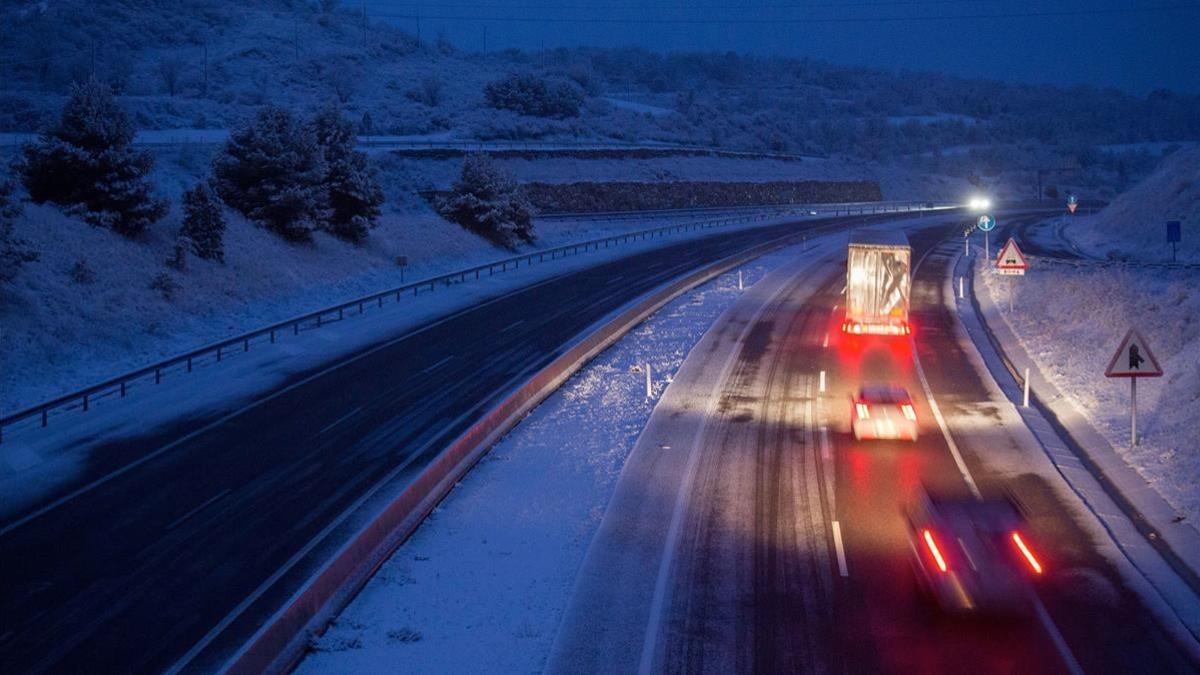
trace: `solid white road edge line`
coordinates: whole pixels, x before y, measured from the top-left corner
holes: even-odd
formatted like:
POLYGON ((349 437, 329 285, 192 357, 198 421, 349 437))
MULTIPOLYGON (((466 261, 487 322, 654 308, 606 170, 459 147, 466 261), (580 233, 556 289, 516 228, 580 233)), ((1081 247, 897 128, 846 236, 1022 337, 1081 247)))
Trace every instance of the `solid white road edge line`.
POLYGON ((838 566, 840 576, 844 578, 849 576, 845 552, 843 544, 840 525, 839 521, 835 520, 831 522, 838 566))
POLYGON ((226 488, 202 503, 189 511, 174 521, 165 528, 166 532, 172 530, 180 524, 203 509, 231 492, 231 488, 226 488))
POLYGON ((1050 636, 1066 667, 1074 675, 1083 675, 1084 671, 1074 656, 1057 627, 1048 613, 1040 599, 1034 596, 1034 604, 1039 620, 1043 627, 1050 636))
MULTIPOLYGON (((682 485, 677 493, 667 534, 665 539, 643 641, 643 647, 638 669, 639 675, 652 675, 659 637, 662 628, 669 576, 673 567, 684 515, 698 468, 700 452, 698 443, 715 415, 720 396, 715 390, 710 397, 702 422, 697 428, 688 445, 689 455, 682 485)), ((723 387, 729 378, 741 352, 740 347, 778 293, 763 301, 744 326, 720 371, 718 381, 723 387)))
MULTIPOLYGON (((910 335, 909 340, 916 371, 931 409, 958 468, 973 495, 977 498, 981 498, 981 494, 962 457, 950 433, 934 397, 920 361, 917 351, 914 337, 910 335)), ((1083 675, 1082 670, 1065 640, 1039 598, 1034 596, 1035 605, 1040 623, 1049 636, 1065 666, 1074 675, 1083 675)), ((927 250, 914 267, 910 278, 915 278, 917 271, 926 258, 937 246, 927 250)))
POLYGON ((445 357, 437 362, 421 370, 419 374, 427 374, 435 370, 441 366, 454 359, 454 355, 450 355, 445 357))
POLYGON ((362 411, 363 407, 360 406, 339 418, 319 431, 318 435, 324 434, 349 418, 362 411))

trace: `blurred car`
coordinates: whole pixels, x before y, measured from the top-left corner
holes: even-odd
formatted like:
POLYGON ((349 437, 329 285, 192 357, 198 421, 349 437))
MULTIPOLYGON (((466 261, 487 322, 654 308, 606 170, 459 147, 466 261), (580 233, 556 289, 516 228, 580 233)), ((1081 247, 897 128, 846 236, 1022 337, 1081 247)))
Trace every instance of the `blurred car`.
POLYGON ((1032 580, 1045 575, 1045 568, 1036 551, 1022 512, 1012 499, 937 498, 922 490, 920 496, 906 511, 913 565, 920 586, 941 611, 950 614, 977 614, 993 616, 1013 616, 1026 614, 1033 605, 1032 580))
POLYGON ((911 398, 905 388, 894 385, 873 384, 862 386, 857 395, 853 397, 851 409, 851 428, 856 440, 871 439, 898 439, 916 441, 918 437, 918 422, 911 398))

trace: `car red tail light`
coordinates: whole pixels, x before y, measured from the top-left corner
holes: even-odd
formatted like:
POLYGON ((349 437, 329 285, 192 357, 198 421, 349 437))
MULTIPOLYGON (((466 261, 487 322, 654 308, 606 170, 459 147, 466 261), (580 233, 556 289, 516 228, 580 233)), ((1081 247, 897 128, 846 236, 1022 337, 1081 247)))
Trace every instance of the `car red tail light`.
POLYGON ((869 419, 869 406, 863 403, 855 403, 856 414, 859 419, 869 419))
POLYGON ((904 404, 901 407, 904 416, 907 420, 915 422, 916 420, 915 410, 911 404, 904 404))
POLYGON ((1018 532, 1011 533, 1011 537, 1021 555, 1035 574, 1042 574, 1043 570, 1042 566, 1035 556, 1032 551, 1023 540, 1018 532))
POLYGON ((922 537, 926 546, 940 571, 944 573, 948 571, 948 566, 930 530, 926 529, 922 531, 922 537))

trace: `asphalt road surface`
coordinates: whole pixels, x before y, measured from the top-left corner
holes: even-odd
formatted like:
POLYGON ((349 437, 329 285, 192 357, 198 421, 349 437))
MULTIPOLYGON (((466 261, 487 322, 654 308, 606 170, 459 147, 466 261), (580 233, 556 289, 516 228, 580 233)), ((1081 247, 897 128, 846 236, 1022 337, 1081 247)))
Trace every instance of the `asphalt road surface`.
POLYGON ((550 659, 549 672, 869 673, 1177 673, 1197 670, 1167 638, 1110 564, 1097 553, 1092 528, 1045 471, 1046 463, 999 414, 1006 401, 993 398, 955 337, 955 316, 944 304, 947 267, 961 243, 960 228, 931 228, 909 236, 921 265, 912 285, 914 339, 845 336, 839 331, 845 256, 816 270, 806 270, 737 304, 690 354, 632 453, 584 564, 550 659), (938 615, 917 590, 901 508, 924 486, 969 497, 968 476, 985 496, 1010 490, 1027 508, 1047 573, 1037 585, 1038 609, 1017 620, 960 620, 938 615), (917 442, 855 441, 849 430, 850 396, 863 381, 898 382, 912 394, 922 429, 917 442), (935 420, 909 345, 914 344, 934 399, 947 420, 964 466, 960 466, 935 420))
MULTIPOLYGON (((2 672, 159 672, 180 664, 201 672, 215 668, 278 607, 383 498, 400 490, 444 447, 505 393, 553 358, 580 332, 632 299, 693 268, 782 235, 829 225, 827 220, 719 234, 566 274, 492 300, 412 332, 212 427, 215 417, 189 420, 145 438, 115 440, 93 451, 83 475, 43 502, 47 504, 95 480, 96 484, 58 506, 0 524, 0 663, 2 672), (168 445, 170 450, 122 472, 130 463, 168 445)), ((842 225, 865 220, 839 219, 842 225)))

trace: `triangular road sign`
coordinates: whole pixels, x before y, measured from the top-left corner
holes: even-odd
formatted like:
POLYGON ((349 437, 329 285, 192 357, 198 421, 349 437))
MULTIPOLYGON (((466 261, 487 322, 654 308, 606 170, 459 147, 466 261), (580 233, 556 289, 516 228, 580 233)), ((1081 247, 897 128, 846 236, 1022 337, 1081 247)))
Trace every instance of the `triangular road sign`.
POLYGON ((1073 202, 1069 202, 1067 206, 1070 213, 1073 214, 1076 212, 1077 207, 1077 203, 1073 202))
POLYGON ((1028 267, 1028 263, 1023 253, 1021 252, 1014 239, 1010 238, 998 254, 995 264, 996 269, 1002 273, 1013 274, 1023 274, 1028 267))
POLYGON ((1105 373, 1106 377, 1161 377, 1163 372, 1145 340, 1136 330, 1131 329, 1125 336, 1116 352, 1110 361, 1105 373))

